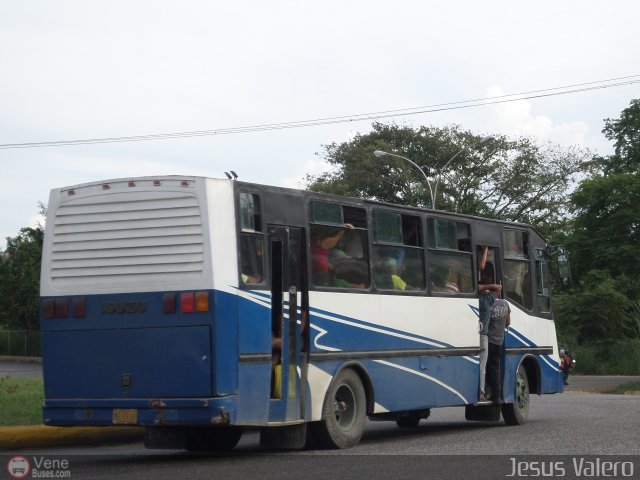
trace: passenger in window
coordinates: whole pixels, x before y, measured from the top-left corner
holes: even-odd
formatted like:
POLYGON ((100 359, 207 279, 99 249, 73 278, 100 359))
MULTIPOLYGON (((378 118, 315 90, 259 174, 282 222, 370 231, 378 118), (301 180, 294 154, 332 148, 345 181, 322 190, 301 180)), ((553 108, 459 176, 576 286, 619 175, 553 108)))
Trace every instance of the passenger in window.
POLYGON ((432 265, 430 268, 430 273, 432 284, 432 292, 438 292, 459 293, 460 289, 458 285, 454 282, 450 281, 450 268, 444 265, 432 265))
POLYGON ((362 239, 357 231, 353 230, 350 230, 346 232, 344 240, 344 253, 349 257, 359 259, 363 259, 365 256, 362 239))
POLYGON ((263 246, 261 237, 249 236, 241 235, 241 279, 244 284, 249 285, 261 284, 263 280, 263 246))
POLYGON ((317 227, 316 231, 312 233, 311 246, 313 280, 315 285, 326 286, 330 285, 333 266, 330 260, 330 250, 334 249, 342 239, 347 229, 355 228, 350 224, 345 224, 344 228, 328 227, 317 227))
POLYGON ((526 258, 526 256, 521 243, 516 240, 514 240, 507 248, 507 256, 509 257, 522 258, 526 258))
POLYGON ((366 288, 368 281, 368 270, 367 265, 364 261, 357 259, 345 259, 336 265, 334 270, 335 276, 335 286, 345 288, 366 288))
POLYGON ((380 272, 376 277, 376 285, 381 288, 385 288, 397 290, 408 290, 412 289, 399 275, 397 261, 391 256, 380 261, 376 269, 380 272))

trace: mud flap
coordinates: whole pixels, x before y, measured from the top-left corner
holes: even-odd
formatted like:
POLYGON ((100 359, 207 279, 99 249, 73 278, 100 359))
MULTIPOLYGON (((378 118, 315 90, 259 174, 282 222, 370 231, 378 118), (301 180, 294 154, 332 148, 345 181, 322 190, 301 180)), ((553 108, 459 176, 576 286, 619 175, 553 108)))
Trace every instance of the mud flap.
POLYGON ((260 443, 262 447, 269 449, 300 449, 304 448, 306 441, 306 437, 307 423, 301 423, 295 425, 272 427, 263 427, 260 432, 260 443))
POLYGON ((488 405, 467 405, 465 408, 465 419, 473 421, 486 421, 495 422, 500 421, 500 417, 501 413, 500 404, 490 404, 488 405))
POLYGON ((183 427, 146 427, 145 429, 144 444, 147 449, 185 449, 187 445, 187 428, 183 427))

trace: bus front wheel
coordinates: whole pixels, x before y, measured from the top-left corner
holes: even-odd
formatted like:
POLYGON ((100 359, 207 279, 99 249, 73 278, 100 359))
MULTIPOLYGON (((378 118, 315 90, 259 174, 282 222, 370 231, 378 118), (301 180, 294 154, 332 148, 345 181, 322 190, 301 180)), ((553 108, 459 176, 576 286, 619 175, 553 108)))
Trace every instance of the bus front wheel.
POLYGON ((360 379, 356 372, 350 369, 345 369, 334 378, 329 387, 323 406, 323 420, 310 425, 314 439, 320 446, 327 448, 348 448, 357 445, 363 435, 366 416, 366 397, 364 388, 360 379))
POLYGON ((526 372, 522 365, 518 369, 516 376, 514 399, 514 403, 507 403, 502 405, 502 414, 506 424, 509 425, 520 425, 526 422, 528 417, 529 405, 529 385, 526 372))

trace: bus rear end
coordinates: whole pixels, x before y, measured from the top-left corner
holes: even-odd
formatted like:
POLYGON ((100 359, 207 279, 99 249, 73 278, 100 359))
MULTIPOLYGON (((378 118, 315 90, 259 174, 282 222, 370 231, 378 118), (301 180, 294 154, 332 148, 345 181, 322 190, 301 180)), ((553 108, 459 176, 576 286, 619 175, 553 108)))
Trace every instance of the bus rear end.
POLYGON ((238 358, 233 298, 215 291, 213 265, 215 255, 227 266, 221 274, 233 282, 237 275, 236 263, 230 259, 235 249, 232 191, 230 182, 191 177, 159 177, 107 181, 53 190, 50 197, 41 276, 41 326, 45 397, 43 416, 46 425, 135 425, 158 426, 185 425, 228 425, 234 422, 237 385, 236 369, 224 364, 223 358, 238 358))

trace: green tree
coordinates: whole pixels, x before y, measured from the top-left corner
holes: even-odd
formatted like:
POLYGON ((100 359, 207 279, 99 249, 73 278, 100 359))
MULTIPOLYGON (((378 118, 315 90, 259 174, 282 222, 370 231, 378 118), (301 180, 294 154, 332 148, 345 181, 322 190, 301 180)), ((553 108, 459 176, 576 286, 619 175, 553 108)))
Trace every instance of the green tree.
POLYGON ((39 281, 43 239, 44 231, 42 225, 32 228, 22 228, 16 237, 7 237, 7 246, 5 252, 0 258, 0 325, 10 328, 32 330, 37 330, 39 326, 39 281))
POLYGON ((534 224, 547 233, 553 231, 566 220, 567 193, 589 152, 574 148, 562 148, 552 145, 539 145, 527 138, 510 139, 499 136, 492 142, 480 147, 480 136, 456 126, 443 128, 433 127, 413 128, 391 124, 374 123, 369 133, 356 135, 351 141, 326 145, 320 155, 330 163, 332 170, 320 175, 307 177, 307 186, 312 190, 389 202, 431 207, 429 190, 421 173, 406 161, 391 157, 377 158, 372 154, 377 149, 407 157, 422 168, 433 184, 440 177, 436 207, 445 210, 534 224))
POLYGON ((606 158, 603 163, 605 168, 605 173, 640 173, 640 99, 631 100, 630 106, 622 111, 619 119, 605 119, 605 125, 603 132, 607 139, 614 141, 615 154, 606 158))
POLYGON ((557 310, 559 324, 574 324, 579 332, 579 341, 599 341, 623 337, 640 340, 640 102, 634 99, 616 120, 606 119, 603 131, 607 138, 614 141, 615 153, 610 156, 596 159, 602 168, 581 182, 571 197, 571 211, 574 217, 566 244, 570 253, 573 277, 577 282, 574 293, 569 297, 570 301, 557 310))

